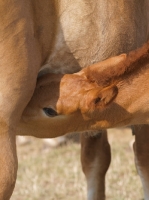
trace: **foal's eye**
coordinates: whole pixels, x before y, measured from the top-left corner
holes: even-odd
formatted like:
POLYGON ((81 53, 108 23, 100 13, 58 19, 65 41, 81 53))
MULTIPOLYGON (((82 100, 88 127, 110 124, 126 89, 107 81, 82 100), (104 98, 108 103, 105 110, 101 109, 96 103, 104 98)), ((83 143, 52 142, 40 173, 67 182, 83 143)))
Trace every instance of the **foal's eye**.
POLYGON ((52 117, 54 117, 58 115, 56 111, 54 109, 50 108, 43 108, 43 110, 47 116, 52 117))

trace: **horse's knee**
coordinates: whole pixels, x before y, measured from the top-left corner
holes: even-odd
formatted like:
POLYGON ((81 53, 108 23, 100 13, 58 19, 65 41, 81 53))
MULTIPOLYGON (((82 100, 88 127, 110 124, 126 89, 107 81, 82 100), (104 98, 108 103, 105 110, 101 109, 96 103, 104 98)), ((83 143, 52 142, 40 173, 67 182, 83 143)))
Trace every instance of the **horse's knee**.
MULTIPOLYGON (((0 200, 9 200, 12 194, 13 190, 15 186, 17 170, 17 163, 11 162, 13 161, 9 158, 6 159, 8 159, 6 163, 6 161, 0 165, 0 200)), ((2 159, 1 158, 2 154, 1 156, 0 154, 0 160, 4 160, 2 159)))
MULTIPOLYGON (((4 169, 2 172, 0 172, 1 177, 0 178, 0 200, 9 200, 11 196, 15 186, 16 178, 16 172, 15 173, 11 171, 8 171, 4 169), (1 174, 4 173, 6 174, 4 175, 1 174)), ((15 171, 17 170, 14 170, 12 167, 11 169, 15 171)))

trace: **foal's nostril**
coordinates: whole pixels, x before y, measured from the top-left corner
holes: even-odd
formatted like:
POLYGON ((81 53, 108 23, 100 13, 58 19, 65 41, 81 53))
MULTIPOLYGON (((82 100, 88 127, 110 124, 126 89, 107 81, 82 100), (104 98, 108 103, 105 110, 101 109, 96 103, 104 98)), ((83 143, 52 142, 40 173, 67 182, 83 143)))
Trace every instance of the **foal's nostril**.
POLYGON ((47 116, 52 117, 54 117, 58 115, 56 111, 54 109, 50 108, 43 108, 43 110, 47 116))

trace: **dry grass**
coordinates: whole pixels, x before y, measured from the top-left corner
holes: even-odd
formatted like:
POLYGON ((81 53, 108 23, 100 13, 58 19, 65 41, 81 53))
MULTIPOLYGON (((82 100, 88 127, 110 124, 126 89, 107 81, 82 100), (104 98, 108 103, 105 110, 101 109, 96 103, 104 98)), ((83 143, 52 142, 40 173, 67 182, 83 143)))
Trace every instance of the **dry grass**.
MULTIPOLYGON (((42 141, 38 139, 36 139, 30 144, 22 147, 18 147, 18 151, 19 167, 18 176, 16 186, 11 200, 86 200, 86 184, 84 176, 81 170, 80 157, 80 144, 70 144, 53 150, 44 148, 42 141)), ((133 138, 129 129, 124 129, 118 130, 114 129, 110 131, 109 138, 112 148, 112 162, 109 170, 107 176, 107 200, 140 200, 143 196, 140 181, 135 169, 134 162, 133 154, 129 144, 133 138)))

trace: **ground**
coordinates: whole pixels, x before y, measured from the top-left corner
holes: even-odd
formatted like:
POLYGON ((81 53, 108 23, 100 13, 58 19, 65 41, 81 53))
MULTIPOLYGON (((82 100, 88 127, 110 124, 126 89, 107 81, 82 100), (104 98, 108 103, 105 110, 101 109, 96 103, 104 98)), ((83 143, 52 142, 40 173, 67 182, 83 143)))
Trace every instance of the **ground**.
MULTIPOLYGON (((15 189, 11 200, 86 200, 86 185, 85 178, 81 170, 80 157, 80 144, 75 144, 70 142, 65 146, 54 149, 49 149, 43 145, 42 140, 38 139, 33 139, 31 143, 23 146, 19 146, 18 151, 19 167, 17 181, 15 189)), ((107 200, 141 200, 143 197, 141 185, 139 177, 137 174, 134 163, 134 159, 132 150, 130 146, 131 141, 134 139, 129 128, 123 129, 113 129, 109 130, 109 138, 112 148, 112 162, 106 178, 107 190, 107 200)))

